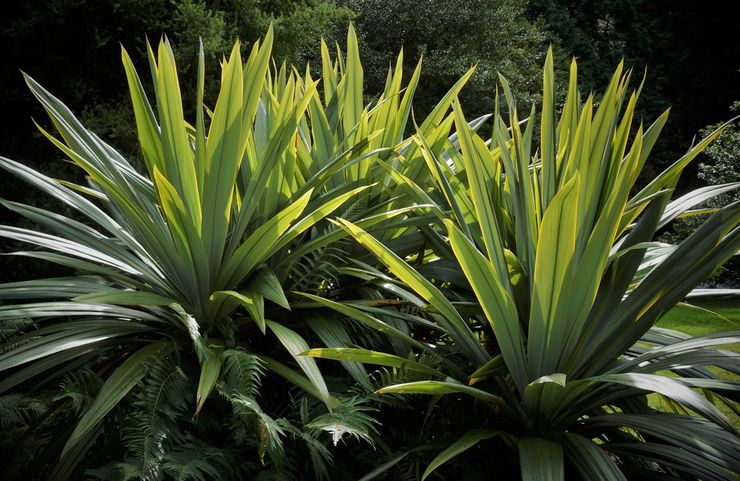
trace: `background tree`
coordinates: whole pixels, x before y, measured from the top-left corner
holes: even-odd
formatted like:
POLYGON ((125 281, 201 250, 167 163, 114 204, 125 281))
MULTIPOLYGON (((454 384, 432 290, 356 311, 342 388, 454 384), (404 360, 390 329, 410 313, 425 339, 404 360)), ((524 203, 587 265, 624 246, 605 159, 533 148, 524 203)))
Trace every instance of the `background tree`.
MULTIPOLYGON (((736 124, 727 130, 706 150, 706 160, 699 164, 699 178, 711 185, 740 181, 740 127, 736 124)), ((740 260, 739 256, 735 256, 722 267, 713 280, 718 286, 736 288, 740 287, 740 260)), ((726 194, 719 198, 708 201, 708 206, 716 208, 722 205, 726 205, 730 202, 740 200, 740 194, 736 192, 726 194)), ((732 104, 731 109, 734 115, 740 115, 740 100, 732 104)), ((703 135, 718 126, 714 124, 707 127, 701 131, 703 135)))
MULTIPOLYGON (((740 62, 740 46, 735 37, 735 19, 729 10, 731 3, 717 0, 707 3, 664 0, 530 0, 529 14, 540 16, 546 24, 550 39, 564 55, 576 56, 581 67, 583 88, 598 91, 605 86, 614 65, 623 58, 627 66, 634 68, 634 75, 639 78, 647 68, 646 84, 637 115, 646 119, 654 118, 667 107, 673 107, 665 133, 651 162, 655 165, 644 173, 648 178, 658 168, 664 167, 686 152, 691 140, 704 126, 727 120, 726 106, 739 97, 740 77, 737 67, 740 62)), ((697 178, 697 166, 692 166, 684 175, 679 190, 685 190, 702 184, 697 178)))
POLYGON ((492 111, 498 72, 505 75, 517 89, 515 94, 527 105, 534 100, 540 87, 539 70, 547 44, 544 27, 540 21, 527 14, 526 3, 512 0, 433 0, 422 2, 410 0, 343 0, 345 4, 357 13, 356 24, 362 40, 361 45, 369 91, 382 91, 388 68, 394 57, 397 46, 403 46, 409 76, 420 56, 425 57, 420 84, 424 87, 419 93, 415 107, 418 115, 427 112, 434 100, 439 98, 473 65, 477 65, 476 73, 466 87, 462 95, 462 101, 470 115, 481 115, 492 111))
MULTIPOLYGON (((740 180, 740 129, 736 123, 724 131, 704 152, 703 160, 698 166, 698 179, 709 185, 720 185, 740 180)), ((677 243, 683 240, 705 220, 708 215, 704 214, 677 220, 667 231, 662 234, 661 239, 670 243, 677 243)), ((740 258, 735 256, 718 270, 708 284, 720 287, 733 288, 740 288, 740 258)), ((740 193, 733 191, 709 200, 703 203, 702 207, 708 209, 715 209, 732 202, 740 200, 740 193)), ((730 111, 736 115, 740 114, 740 101, 736 101, 730 106, 730 111)), ((717 128, 720 124, 713 124, 703 128, 700 135, 705 135, 717 128)))
MULTIPOLYGON (((19 71, 25 71, 45 85, 76 112, 89 128, 108 141, 126 156, 133 159, 139 156, 133 114, 126 98, 125 76, 120 61, 120 47, 125 46, 136 59, 146 58, 146 40, 156 43, 163 34, 172 40, 186 97, 194 91, 198 41, 202 39, 206 56, 207 85, 212 89, 204 94, 211 105, 218 85, 218 63, 237 37, 242 40, 243 53, 248 53, 253 41, 263 35, 270 23, 274 23, 278 48, 274 53, 277 61, 303 62, 318 52, 319 38, 323 36, 332 42, 343 36, 352 15, 350 10, 325 0, 228 1, 176 0, 39 0, 8 5, 0 19, 0 44, 2 48, 4 69, 0 69, 0 85, 3 91, 0 104, 5 119, 3 135, 0 139, 0 154, 21 160, 54 176, 72 178, 79 174, 62 163, 53 162, 59 154, 35 132, 30 118, 44 122, 44 114, 31 97, 19 71)), ((5 280, 60 274, 59 269, 39 263, 24 263, 22 270, 15 260, 2 257, 0 264, 5 280)), ((15 180, 0 178, 0 196, 7 199, 34 203, 39 201, 25 189, 17 189, 15 180)), ((17 224, 21 220, 4 209, 0 214, 0 222, 17 224)), ((11 246, 4 241, 2 251, 11 250, 11 246)))

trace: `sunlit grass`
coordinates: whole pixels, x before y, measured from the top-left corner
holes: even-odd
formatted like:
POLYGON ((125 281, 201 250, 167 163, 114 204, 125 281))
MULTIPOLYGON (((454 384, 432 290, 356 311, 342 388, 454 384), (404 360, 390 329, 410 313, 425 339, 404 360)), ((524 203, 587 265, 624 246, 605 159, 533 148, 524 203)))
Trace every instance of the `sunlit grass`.
MULTIPOLYGON (((657 324, 660 327, 677 330, 692 336, 698 336, 721 332, 736 331, 740 330, 740 300, 725 300, 723 301, 707 301, 695 303, 696 307, 680 305, 668 312, 657 324)), ((735 426, 740 426, 740 417, 724 405, 718 406, 728 417, 735 426)), ((722 378, 727 380, 740 381, 740 376, 721 369, 711 369, 722 378)), ((667 409, 663 401, 656 395, 649 395, 650 403, 654 408, 667 409)), ((735 352, 740 352, 740 343, 722 346, 723 349, 735 352)))
MULTIPOLYGON (((667 313, 657 324, 660 327, 677 330, 693 336, 699 336, 714 333, 740 330, 740 301, 734 300, 714 301, 695 303, 698 308, 679 305, 667 313)), ((740 349, 740 345, 734 343, 730 348, 737 353, 740 349)))

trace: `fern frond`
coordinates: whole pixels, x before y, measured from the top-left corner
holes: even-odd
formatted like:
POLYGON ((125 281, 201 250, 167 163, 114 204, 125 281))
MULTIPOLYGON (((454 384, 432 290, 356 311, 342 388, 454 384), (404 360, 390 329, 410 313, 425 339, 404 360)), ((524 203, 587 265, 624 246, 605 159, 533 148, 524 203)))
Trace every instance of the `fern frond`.
POLYGON ((4 430, 13 425, 26 425, 36 416, 40 415, 46 408, 46 404, 35 398, 21 395, 22 394, 9 394, 0 396, 0 425, 4 430))
POLYGON ((170 478, 179 481, 205 481, 221 479, 221 475, 220 471, 211 459, 204 457, 201 451, 193 449, 182 449, 167 454, 167 458, 163 463, 163 468, 170 478))
POLYGON ((24 345, 29 344, 33 342, 37 342, 40 338, 35 336, 32 336, 27 338, 13 342, 12 341, 4 344, 5 345, 0 346, 0 354, 4 354, 12 351, 24 345))
POLYGON ((366 413, 376 410, 365 404, 366 400, 358 398, 346 398, 341 401, 338 406, 334 407, 330 412, 319 416, 313 419, 307 426, 309 429, 328 432, 331 436, 335 447, 345 435, 374 444, 371 435, 378 432, 375 426, 379 423, 366 413))
MULTIPOLYGON (((122 462, 118 462, 114 464, 115 469, 120 473, 120 477, 113 479, 118 479, 121 481, 129 481, 141 479, 140 476, 141 471, 140 466, 136 461, 128 462, 130 461, 124 461, 122 462)), ((100 473, 101 474, 107 474, 107 470, 106 472, 100 473)), ((105 479, 111 479, 109 478, 102 478, 105 479)))
MULTIPOLYGON (((170 445, 179 445, 184 437, 177 420, 187 413, 192 402, 192 391, 188 378, 174 360, 168 357, 151 362, 147 367, 147 374, 133 398, 131 408, 126 417, 127 422, 122 429, 124 444, 136 458, 127 464, 136 466, 136 478, 155 481, 163 478, 163 462, 170 445)), ((122 471, 128 472, 130 467, 121 464, 122 471)))
POLYGON ((266 414, 255 399, 247 395, 234 390, 229 391, 223 383, 219 383, 217 387, 220 394, 231 404, 233 411, 235 417, 247 422, 253 421, 258 434, 259 441, 258 446, 258 453, 260 462, 264 464, 264 457, 267 452, 282 452, 282 438, 285 434, 280 424, 276 422, 273 418, 266 414))
MULTIPOLYGON (((333 465, 333 459, 331 453, 326 445, 319 439, 318 434, 315 430, 307 430, 305 425, 303 430, 283 419, 279 420, 281 425, 292 438, 302 443, 308 451, 315 477, 318 480, 326 480, 330 478, 329 471, 329 467, 333 465)), ((301 409, 307 408, 307 403, 301 403, 301 409)))
POLYGON ((109 463, 98 468, 94 468, 85 470, 85 475, 92 479, 103 481, 121 481, 123 478, 123 470, 118 465, 122 463, 109 463))
POLYGON ((54 397, 54 401, 67 400, 71 401, 72 407, 77 414, 96 396, 103 383, 102 379, 95 373, 87 369, 83 369, 67 374, 60 384, 59 389, 59 393, 54 397))
POLYGON ((342 241, 338 241, 333 244, 307 253, 295 262, 291 268, 289 290, 293 290, 318 294, 324 293, 338 283, 339 269, 347 263, 346 254, 342 247, 342 241))
POLYGON ((258 396, 261 383, 261 379, 265 371, 264 364, 262 360, 245 350, 240 348, 236 348, 223 351, 222 382, 226 385, 226 392, 235 391, 254 398, 258 396))
POLYGON ((238 348, 224 351, 221 381, 217 385, 218 392, 227 400, 232 407, 234 417, 238 424, 232 431, 237 442, 246 442, 252 433, 257 432, 257 448, 260 461, 263 465, 266 452, 282 452, 282 437, 285 433, 277 422, 263 411, 256 399, 261 385, 261 379, 265 371, 264 364, 261 360, 244 349, 238 348))
POLYGON ((18 319, 12 319, 4 320, 0 325, 0 342, 5 342, 17 334, 26 329, 34 324, 31 319, 23 318, 18 319))

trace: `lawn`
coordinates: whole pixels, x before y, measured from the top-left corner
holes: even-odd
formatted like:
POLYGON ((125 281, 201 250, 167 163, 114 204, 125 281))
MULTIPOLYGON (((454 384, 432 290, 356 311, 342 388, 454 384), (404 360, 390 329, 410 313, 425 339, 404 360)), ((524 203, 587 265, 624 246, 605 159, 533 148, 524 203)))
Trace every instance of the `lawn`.
MULTIPOLYGON (((725 300, 723 301, 707 301, 696 303, 696 307, 691 307, 684 305, 679 305, 667 313, 657 324, 660 327, 677 330, 693 336, 697 336, 720 332, 736 331, 740 330, 740 300, 725 300)), ((719 406, 735 426, 740 426, 740 419, 735 412, 725 406, 719 406)), ((723 370, 710 368, 725 379, 739 381, 740 376, 723 370)), ((653 394, 649 396, 651 406, 664 409, 667 407, 659 397, 653 394)), ((740 353, 740 343, 722 346, 722 349, 740 353)))
MULTIPOLYGON (((677 330, 693 336, 699 336, 717 332, 740 331, 740 300, 725 300, 723 301, 707 301, 696 303, 696 307, 691 307, 684 305, 679 305, 667 313, 657 324, 660 327, 677 330)), ((740 353, 740 344, 733 344, 724 348, 740 353)))

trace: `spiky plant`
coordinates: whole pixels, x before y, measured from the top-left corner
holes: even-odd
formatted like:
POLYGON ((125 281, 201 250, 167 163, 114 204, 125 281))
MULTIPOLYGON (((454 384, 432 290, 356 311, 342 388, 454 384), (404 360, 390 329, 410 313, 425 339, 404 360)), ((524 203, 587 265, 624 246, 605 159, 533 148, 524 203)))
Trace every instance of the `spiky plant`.
MULTIPOLYGON (((680 245, 668 249, 652 242, 656 230, 709 195, 737 188, 738 184, 709 188, 669 201, 684 167, 720 133, 716 130, 640 190, 634 186, 667 119, 667 112, 646 129, 633 120, 639 89, 629 94, 629 75, 619 66, 603 96, 582 99, 578 90, 576 63, 572 63, 569 90, 557 116, 551 52, 545 64, 541 115, 533 110, 522 123, 505 79, 501 81, 509 113, 508 125, 496 111, 492 139, 486 141, 470 129, 458 102, 453 109, 458 145, 448 143, 443 156, 437 155, 422 131, 413 138, 426 160, 426 177, 400 180, 421 193, 433 185, 439 209, 447 214, 433 231, 443 239, 411 258, 400 256, 356 224, 342 219, 338 223, 388 269, 373 275, 385 289, 386 305, 413 304, 427 314, 404 317, 412 328, 422 326, 435 337, 434 346, 392 329, 383 319, 402 317, 392 308, 379 309, 368 301, 342 302, 311 297, 315 301, 406 343, 413 352, 408 355, 350 347, 311 349, 306 355, 413 370, 426 379, 383 386, 378 393, 430 394, 429 417, 455 416, 455 409, 481 413, 478 418, 456 427, 460 432, 428 434, 450 438, 449 445, 429 463, 421 478, 427 478, 440 466, 476 445, 477 463, 501 463, 501 442, 518 454, 518 472, 522 480, 731 479, 740 466, 740 442, 737 429, 713 403, 736 409, 738 383, 720 379, 709 366, 737 373, 737 354, 716 348, 740 341, 737 331, 692 338, 652 327, 658 319, 740 248, 740 205, 734 204, 718 210, 680 245), (648 400, 649 393, 667 398, 674 412, 656 410, 648 400), (419 354, 429 352, 440 355, 432 367, 419 362, 419 354), (439 397, 450 395, 449 412, 440 412, 439 397)), ((406 455, 398 452, 386 466, 406 455)))
MULTIPOLYGON (((5 200, 4 206, 40 225, 40 230, 1 225, 0 236, 33 245, 36 249, 12 253, 52 262, 76 271, 72 276, 1 284, 0 298, 11 302, 0 307, 1 328, 10 332, 0 349, 0 393, 38 382, 53 382, 56 375, 87 365, 106 381, 69 430, 59 429, 54 477, 67 477, 102 432, 105 418, 143 384, 156 378, 151 371, 155 360, 178 359, 183 368, 194 361, 200 373, 182 378, 194 395, 187 406, 172 405, 173 414, 207 417, 202 411, 214 388, 239 413, 249 412, 259 420, 253 427, 261 433, 258 453, 277 452, 284 430, 261 409, 257 394, 229 382, 232 361, 248 350, 261 365, 323 402, 326 416, 343 411, 342 401, 331 394, 313 359, 297 355, 309 347, 299 332, 308 324, 328 340, 326 327, 294 320, 285 288, 313 290, 324 281, 303 277, 305 263, 318 259, 320 266, 309 266, 315 273, 344 256, 344 247, 333 244, 347 235, 323 219, 330 214, 355 212, 359 223, 368 228, 381 225, 396 237, 410 230, 409 223, 393 227, 394 217, 411 211, 374 159, 393 160, 393 149, 417 148, 403 137, 419 72, 418 67, 408 86, 402 84, 402 55, 377 103, 365 104, 356 36, 350 26, 346 62, 340 50, 335 61, 322 43, 323 92, 317 90, 318 81, 282 66, 271 70, 272 29, 243 62, 238 42, 222 65, 220 93, 212 111, 203 106, 204 56, 201 48, 194 112, 186 116, 173 53, 166 39, 148 53, 154 98, 150 99, 128 53, 122 53, 145 170, 140 172, 116 150, 86 128, 62 102, 26 75, 28 86, 46 110, 59 137, 38 127, 87 177, 86 185, 51 178, 16 161, 0 157, 1 168, 65 204, 72 216, 5 200)), ((154 478, 168 474, 164 458, 139 450, 146 460, 137 464, 140 476, 154 478), (162 461, 152 468, 149 460, 162 461)), ((424 123, 432 136, 462 81, 424 123)), ((401 247, 412 250, 420 238, 414 236, 401 247)), ((323 432, 337 431, 327 424, 323 432)))

